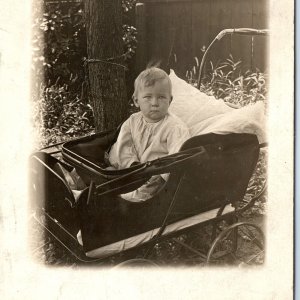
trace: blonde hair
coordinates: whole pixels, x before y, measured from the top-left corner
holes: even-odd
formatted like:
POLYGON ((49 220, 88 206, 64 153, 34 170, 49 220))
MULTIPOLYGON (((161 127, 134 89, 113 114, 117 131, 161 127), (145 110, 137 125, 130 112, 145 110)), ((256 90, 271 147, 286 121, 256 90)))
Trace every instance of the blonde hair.
POLYGON ((155 67, 151 67, 141 72, 135 80, 134 85, 134 89, 133 98, 137 98, 139 88, 142 86, 152 86, 158 81, 160 81, 166 79, 168 82, 170 89, 170 95, 172 95, 172 86, 171 81, 167 73, 163 70, 159 68, 155 67))

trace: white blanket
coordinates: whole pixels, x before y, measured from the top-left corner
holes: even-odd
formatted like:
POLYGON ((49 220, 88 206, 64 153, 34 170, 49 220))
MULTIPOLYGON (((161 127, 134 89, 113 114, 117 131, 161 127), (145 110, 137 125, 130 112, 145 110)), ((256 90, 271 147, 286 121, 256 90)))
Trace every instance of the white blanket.
POLYGON ((260 143, 266 142, 265 125, 264 105, 262 101, 239 109, 234 109, 226 105, 224 101, 215 99, 213 96, 208 96, 176 76, 175 72, 171 69, 170 77, 173 89, 173 100, 170 106, 169 111, 183 120, 187 125, 192 136, 209 133, 227 134, 230 133, 247 133, 256 134, 260 143))

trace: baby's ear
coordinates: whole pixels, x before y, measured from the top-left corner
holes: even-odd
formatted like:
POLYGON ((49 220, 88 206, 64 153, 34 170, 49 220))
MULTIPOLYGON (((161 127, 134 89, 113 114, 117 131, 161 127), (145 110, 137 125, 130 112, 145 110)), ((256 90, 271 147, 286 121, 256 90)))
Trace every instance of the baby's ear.
POLYGON ((132 96, 132 98, 133 102, 136 107, 139 107, 138 100, 136 97, 132 96))

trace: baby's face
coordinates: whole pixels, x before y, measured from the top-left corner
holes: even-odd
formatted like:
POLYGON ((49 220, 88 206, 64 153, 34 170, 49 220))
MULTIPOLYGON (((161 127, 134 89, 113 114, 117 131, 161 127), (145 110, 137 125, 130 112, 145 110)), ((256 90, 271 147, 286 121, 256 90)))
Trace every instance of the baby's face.
POLYGON ((170 88, 169 84, 167 80, 163 80, 157 81, 154 85, 150 86, 144 86, 140 87, 138 91, 138 95, 137 99, 134 99, 135 107, 139 107, 146 121, 150 123, 158 122, 168 113, 168 109, 172 98, 170 92, 170 88))

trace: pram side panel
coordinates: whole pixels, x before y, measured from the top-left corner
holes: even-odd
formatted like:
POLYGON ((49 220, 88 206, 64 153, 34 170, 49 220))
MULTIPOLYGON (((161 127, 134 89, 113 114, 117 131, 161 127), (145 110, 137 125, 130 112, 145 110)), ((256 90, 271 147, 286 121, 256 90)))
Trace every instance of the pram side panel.
POLYGON ((192 165, 189 170, 185 173, 183 180, 184 182, 178 193, 178 199, 175 203, 170 218, 170 222, 178 221, 183 216, 191 216, 198 212, 202 212, 207 210, 216 208, 229 203, 234 205, 237 201, 242 200, 257 160, 258 156, 258 150, 250 146, 242 151, 229 152, 214 156, 207 161, 198 165, 192 165))

